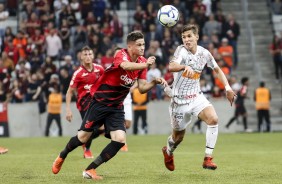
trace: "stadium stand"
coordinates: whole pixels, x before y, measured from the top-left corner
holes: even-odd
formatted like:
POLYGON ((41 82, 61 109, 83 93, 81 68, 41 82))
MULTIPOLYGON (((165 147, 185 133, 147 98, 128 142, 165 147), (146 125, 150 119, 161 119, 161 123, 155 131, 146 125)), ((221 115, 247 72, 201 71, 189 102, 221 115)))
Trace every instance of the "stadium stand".
MULTIPOLYGON (((268 46, 271 42, 273 36, 272 29, 279 37, 282 30, 282 17, 272 11, 271 0, 246 0, 237 1, 221 0, 205 1, 195 0, 191 1, 171 0, 158 0, 142 1, 120 0, 116 1, 104 0, 96 1, 86 0, 82 1, 76 0, 40 0, 36 1, 26 0, 21 0, 16 15, 13 9, 9 9, 10 15, 4 25, 11 27, 12 32, 1 37, 1 54, 5 51, 13 61, 13 67, 2 74, 1 82, 5 81, 4 85, 7 94, 11 94, 11 103, 24 103, 30 100, 37 103, 45 103, 49 93, 48 88, 51 76, 57 74, 62 84, 66 85, 68 79, 64 79, 60 71, 65 69, 71 75, 80 63, 77 58, 79 54, 78 50, 86 43, 93 48, 96 57, 95 62, 103 64, 104 59, 112 59, 113 50, 115 46, 124 46, 127 33, 134 30, 140 30, 144 33, 146 41, 146 56, 151 55, 157 56, 157 66, 166 80, 171 80, 171 74, 167 70, 167 65, 176 47, 181 41, 178 34, 183 24, 190 23, 197 23, 200 28, 200 44, 206 47, 213 53, 216 60, 222 60, 221 56, 216 53, 221 41, 226 35, 219 31, 213 34, 206 41, 203 29, 211 12, 215 15, 215 21, 223 26, 228 15, 232 13, 241 28, 238 40, 238 65, 230 71, 231 75, 236 75, 239 81, 243 76, 248 76, 251 82, 249 94, 251 99, 247 101, 249 116, 249 122, 252 129, 256 129, 257 120, 254 105, 252 98, 254 89, 258 86, 260 80, 264 80, 272 92, 273 96, 271 113, 273 126, 273 130, 282 130, 281 109, 282 105, 281 94, 281 81, 275 82, 272 59, 268 51, 268 46), (156 22, 157 9, 165 3, 175 5, 181 13, 181 17, 178 23, 174 28, 166 29, 156 22), (41 91, 35 100, 26 98, 28 93, 35 94, 37 89, 41 91), (55 44, 60 51, 59 53, 52 52, 55 44), (53 34, 59 36, 54 40, 49 37, 53 34), (72 59, 68 62, 64 61, 66 57, 72 59)), ((218 88, 211 72, 207 70, 203 75, 212 87, 210 94, 218 99, 224 101, 224 94, 222 90, 215 94, 218 88)), ((152 90, 152 101, 156 98, 152 90)))

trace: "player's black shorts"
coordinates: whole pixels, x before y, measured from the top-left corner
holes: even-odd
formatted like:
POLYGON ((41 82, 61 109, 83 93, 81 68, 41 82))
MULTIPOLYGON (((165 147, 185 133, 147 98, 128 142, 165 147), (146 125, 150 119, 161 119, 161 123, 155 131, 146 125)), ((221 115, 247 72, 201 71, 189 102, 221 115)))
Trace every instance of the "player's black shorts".
POLYGON ((79 111, 82 119, 83 119, 87 111, 86 111, 80 110, 82 111, 79 111))
POLYGON ((113 107, 109 107, 94 100, 91 104, 85 115, 83 119, 83 121, 79 130, 88 131, 86 132, 91 132, 97 129, 104 124, 105 128, 105 136, 109 138, 110 136, 110 132, 113 131, 118 130, 122 130, 126 132, 126 130, 124 122, 124 110, 123 108, 113 107))
POLYGON ((235 110, 235 116, 246 114, 247 111, 246 110, 245 106, 237 106, 235 110))

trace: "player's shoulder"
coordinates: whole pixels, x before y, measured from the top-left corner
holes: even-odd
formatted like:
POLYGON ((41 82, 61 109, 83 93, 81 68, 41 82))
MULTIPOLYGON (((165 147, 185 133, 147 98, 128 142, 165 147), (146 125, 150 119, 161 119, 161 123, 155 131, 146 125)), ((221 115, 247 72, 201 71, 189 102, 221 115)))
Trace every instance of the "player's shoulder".
POLYGON ((116 58, 118 58, 124 60, 129 60, 129 58, 130 58, 128 53, 126 49, 122 49, 120 50, 116 53, 115 59, 116 58))
POLYGON ((141 56, 140 55, 138 59, 140 63, 145 63, 147 60, 145 57, 141 56))
POLYGON ((104 70, 104 68, 99 64, 93 63, 94 69, 94 70, 98 70, 96 69, 100 70, 104 70))
POLYGON ((75 76, 82 72, 83 72, 84 68, 81 66, 79 66, 75 71, 73 74, 73 76, 75 76))
POLYGON ((182 44, 178 46, 177 45, 176 51, 180 51, 178 52, 183 51, 181 52, 186 51, 187 51, 187 50, 183 44, 182 44))
POLYGON ((179 45, 176 49, 174 54, 175 56, 180 55, 190 54, 189 53, 188 51, 183 44, 181 45, 179 45))
POLYGON ((207 51, 207 49, 203 47, 198 45, 197 47, 198 53, 201 53, 205 56, 209 57, 211 54, 209 51, 208 49, 207 51))

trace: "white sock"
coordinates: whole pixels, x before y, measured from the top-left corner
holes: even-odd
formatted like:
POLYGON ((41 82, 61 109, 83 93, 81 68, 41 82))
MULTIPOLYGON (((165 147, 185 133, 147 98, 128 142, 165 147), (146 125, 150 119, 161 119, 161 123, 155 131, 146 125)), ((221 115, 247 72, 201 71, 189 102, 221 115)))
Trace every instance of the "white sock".
POLYGON ((167 143, 167 153, 168 155, 172 155, 172 154, 175 149, 174 145, 175 143, 173 140, 171 134, 168 138, 167 143))
POLYGON ((206 135, 206 146, 205 153, 207 156, 211 156, 217 140, 218 134, 218 125, 209 125, 207 126, 206 135))

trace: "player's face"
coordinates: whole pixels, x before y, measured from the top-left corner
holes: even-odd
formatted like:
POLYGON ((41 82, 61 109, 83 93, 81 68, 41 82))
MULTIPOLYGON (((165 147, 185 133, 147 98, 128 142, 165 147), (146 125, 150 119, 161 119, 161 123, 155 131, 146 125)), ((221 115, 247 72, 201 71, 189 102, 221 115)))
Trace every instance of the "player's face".
POLYGON ((83 52, 82 50, 81 57, 82 64, 92 63, 94 58, 94 56, 93 51, 89 50, 84 50, 83 52))
POLYGON ((133 41, 131 46, 133 54, 140 56, 143 56, 144 54, 145 47, 145 43, 144 39, 140 39, 136 40, 134 43, 133 41))
POLYGON ((182 35, 182 40, 185 47, 190 51, 195 49, 197 45, 197 42, 199 38, 200 37, 192 32, 194 31, 188 30, 190 31, 183 32, 182 35))

